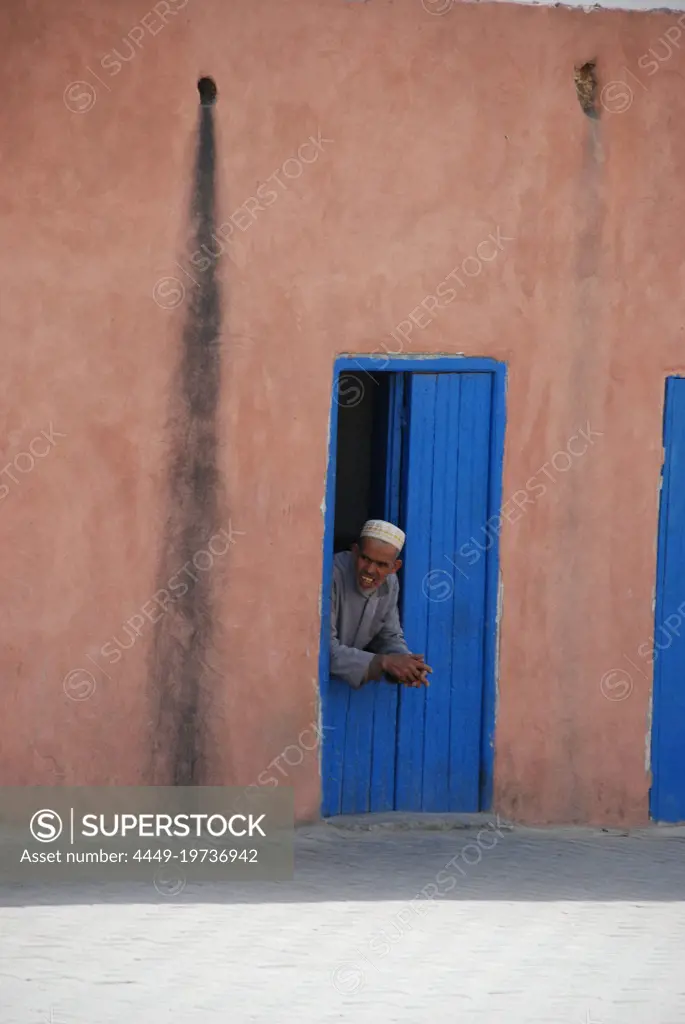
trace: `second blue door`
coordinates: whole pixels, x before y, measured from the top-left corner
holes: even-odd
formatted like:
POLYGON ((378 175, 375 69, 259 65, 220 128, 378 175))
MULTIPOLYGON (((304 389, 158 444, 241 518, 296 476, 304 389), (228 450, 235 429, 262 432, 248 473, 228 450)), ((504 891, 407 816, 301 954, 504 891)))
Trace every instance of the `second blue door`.
POLYGON ((667 822, 685 821, 685 379, 673 377, 667 380, 664 419, 664 461, 660 513, 654 638, 638 652, 654 657, 654 683, 651 764, 653 776, 650 812, 654 819, 667 822))

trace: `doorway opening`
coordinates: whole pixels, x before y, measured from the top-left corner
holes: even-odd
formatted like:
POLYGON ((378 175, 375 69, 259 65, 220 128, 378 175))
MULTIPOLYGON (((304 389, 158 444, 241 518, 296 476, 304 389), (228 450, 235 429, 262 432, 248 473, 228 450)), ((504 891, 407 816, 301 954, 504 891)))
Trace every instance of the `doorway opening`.
POLYGON ((381 396, 377 394, 381 384, 378 376, 342 374, 338 386, 336 480, 334 525, 334 552, 347 550, 358 537, 360 529, 366 519, 378 517, 371 514, 372 502, 372 481, 378 476, 378 452, 374 440, 374 428, 381 396))
POLYGON ((347 550, 358 538, 361 527, 367 519, 397 520, 400 511, 393 479, 398 473, 401 456, 403 374, 385 372, 356 374, 342 372, 337 387, 337 429, 334 528, 334 553, 347 550))
POLYGON ((406 358, 390 360, 381 372, 375 359, 340 359, 336 365, 327 488, 320 673, 324 740, 322 767, 323 815, 372 811, 478 811, 491 806, 498 573, 498 538, 474 559, 471 538, 480 537, 488 519, 500 509, 504 421, 504 365, 491 360, 406 358), (384 682, 368 684, 356 690, 329 674, 330 596, 333 554, 349 549, 367 518, 387 519, 406 532, 400 576, 400 616, 409 649, 424 654, 433 671, 429 690, 414 690, 384 682))

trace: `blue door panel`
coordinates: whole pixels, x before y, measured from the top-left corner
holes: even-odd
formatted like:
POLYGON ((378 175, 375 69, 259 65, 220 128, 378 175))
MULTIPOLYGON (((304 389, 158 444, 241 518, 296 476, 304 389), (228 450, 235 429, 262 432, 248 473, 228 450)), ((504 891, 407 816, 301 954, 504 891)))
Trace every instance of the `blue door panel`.
POLYGON ((380 682, 353 692, 343 681, 322 680, 323 750, 323 815, 373 811, 475 811, 480 808, 483 743, 492 726, 483 717, 487 642, 494 642, 494 615, 486 593, 495 553, 488 550, 485 527, 488 516, 499 508, 499 491, 493 485, 493 460, 502 457, 493 447, 494 374, 490 372, 415 372, 396 373, 390 392, 385 516, 401 525, 407 534, 401 577, 403 625, 410 649, 424 654, 433 671, 428 689, 410 689, 380 682))
MULTIPOLYGON (((407 540, 404 553, 403 604, 403 629, 410 649, 425 656, 430 665, 426 641, 428 629, 428 603, 422 596, 422 590, 431 568, 430 516, 432 505, 437 374, 412 374, 409 384, 409 432, 404 483, 406 515, 404 524, 407 540)), ((422 809, 426 693, 424 689, 402 689, 399 695, 395 800, 397 809, 409 811, 422 809)))
POLYGON ((489 511, 490 454, 492 393, 492 377, 484 374, 470 374, 463 377, 459 435, 460 441, 457 474, 459 499, 457 503, 454 542, 454 598, 451 643, 451 705, 449 810, 476 811, 479 807, 479 780, 482 755, 482 733, 475 728, 476 721, 482 723, 485 669, 484 662, 486 622, 487 569, 492 547, 484 538, 489 511))
POLYGON ((452 551, 454 541, 458 493, 457 462, 461 442, 459 426, 463 379, 461 374, 438 375, 435 391, 434 464, 429 520, 420 527, 430 534, 432 574, 412 598, 426 604, 427 617, 426 658, 434 670, 429 688, 425 690, 424 745, 424 759, 422 805, 424 811, 443 811, 450 807, 450 717, 453 664, 451 653, 453 626, 454 583, 452 566, 444 560, 444 554, 452 551))
MULTIPOLYGON (((394 810, 395 766, 398 701, 398 688, 392 684, 381 682, 369 688, 373 694, 373 728, 369 810, 373 813, 394 810)), ((400 511, 402 442, 404 423, 404 397, 405 375, 398 373, 391 376, 389 392, 388 430, 385 487, 385 497, 384 518, 395 523, 400 522, 400 511)))
POLYGON ((665 455, 660 508, 654 642, 655 649, 653 711, 651 817, 666 822, 685 822, 685 634, 682 629, 685 594, 685 378, 669 378, 667 382, 664 421, 664 441, 665 455))
POLYGON ((322 747, 322 813, 323 817, 341 813, 343 786, 343 771, 345 751, 347 713, 350 700, 350 687, 342 681, 330 678, 327 671, 322 681, 321 708, 323 730, 322 747))
POLYGON ((478 552, 472 540, 483 537, 488 508, 492 383, 490 374, 416 374, 411 383, 410 439, 406 482, 407 496, 406 530, 408 536, 404 599, 405 630, 410 647, 424 654, 433 671, 428 690, 401 689, 397 757, 396 809, 401 810, 446 811, 476 811, 479 807, 482 708, 484 673, 485 607, 487 551, 478 552), (465 547, 479 555, 470 564, 459 551, 465 547))
POLYGON ((354 693, 350 692, 347 712, 341 813, 345 814, 369 812, 370 808, 370 788, 374 710, 376 696, 373 686, 367 686, 354 693))

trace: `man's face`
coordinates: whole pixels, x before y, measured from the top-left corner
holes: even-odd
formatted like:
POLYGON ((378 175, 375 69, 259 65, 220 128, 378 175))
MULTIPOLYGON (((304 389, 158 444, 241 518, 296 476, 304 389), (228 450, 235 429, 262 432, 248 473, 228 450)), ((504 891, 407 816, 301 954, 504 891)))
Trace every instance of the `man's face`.
POLYGON ((380 586, 389 574, 399 571, 402 563, 397 558, 397 551, 392 545, 372 538, 364 537, 359 545, 354 544, 352 550, 355 557, 355 565, 357 580, 360 589, 370 594, 380 586))

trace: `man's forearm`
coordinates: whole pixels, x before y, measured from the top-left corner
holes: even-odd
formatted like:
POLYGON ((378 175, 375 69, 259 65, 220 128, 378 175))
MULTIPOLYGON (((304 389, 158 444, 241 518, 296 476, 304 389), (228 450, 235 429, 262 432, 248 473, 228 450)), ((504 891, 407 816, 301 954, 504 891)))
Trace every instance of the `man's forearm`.
POLYGON ((396 632, 389 633, 384 631, 379 634, 368 644, 366 649, 380 655, 397 654, 406 654, 411 652, 402 633, 396 632))

